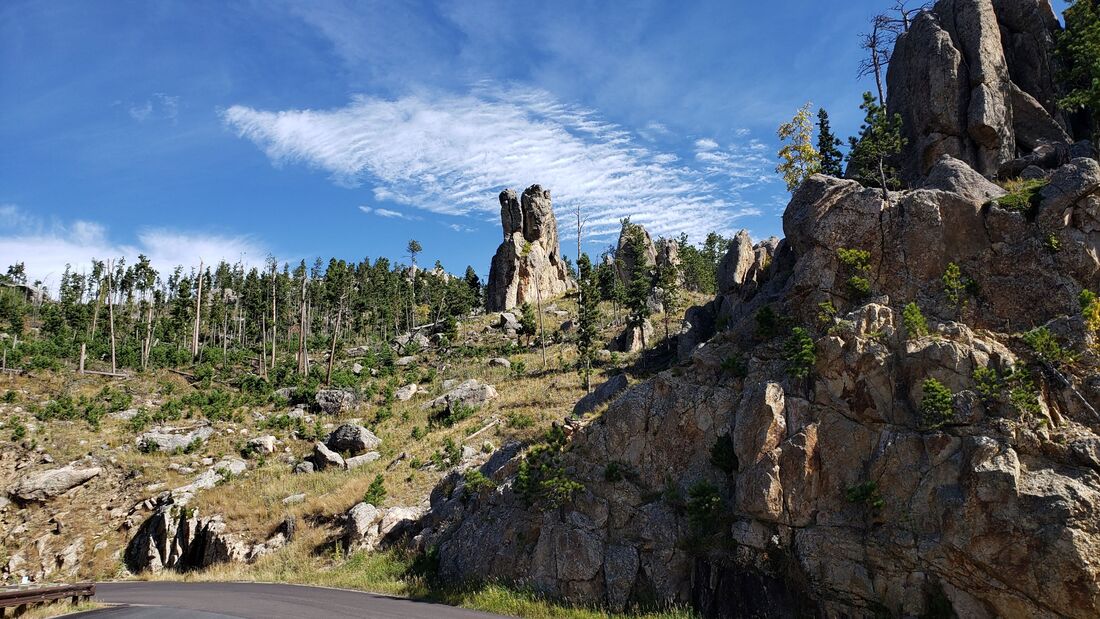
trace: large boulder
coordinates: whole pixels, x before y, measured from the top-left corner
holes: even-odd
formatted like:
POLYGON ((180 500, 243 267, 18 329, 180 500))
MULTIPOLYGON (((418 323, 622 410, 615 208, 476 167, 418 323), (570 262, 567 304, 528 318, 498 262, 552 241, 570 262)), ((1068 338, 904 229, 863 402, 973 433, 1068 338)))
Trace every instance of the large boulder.
POLYGON ((422 408, 439 409, 451 407, 457 404, 469 406, 481 406, 498 397, 498 393, 492 385, 481 383, 475 379, 469 379, 459 384, 445 394, 426 403, 422 408))
POLYGON ((354 393, 349 390, 341 389, 319 389, 315 395, 315 402, 318 408, 324 413, 332 415, 336 415, 345 414, 353 410, 356 404, 356 397, 354 393))
POLYGON ((22 501, 34 501, 41 502, 51 499, 87 482, 101 473, 103 468, 98 467, 78 468, 70 466, 48 470, 27 474, 20 478, 9 490, 10 495, 22 501))
POLYGON ((540 297, 544 300, 561 295, 574 286, 560 253, 557 225, 551 202, 550 191, 538 185, 532 185, 525 190, 519 199, 512 189, 504 190, 499 197, 504 238, 492 260, 487 288, 487 310, 492 311, 505 311, 526 303, 535 303, 540 297))
POLYGON ((337 452, 356 454, 375 449, 383 442, 369 429, 357 424, 346 423, 339 426, 329 434, 325 442, 328 448, 337 452))
POLYGON ((993 176, 1004 163, 1043 144, 1058 143, 1068 144, 1071 139, 1055 117, 1052 63, 1055 33, 1060 29, 1048 2, 1041 0, 939 0, 932 9, 917 15, 908 31, 898 37, 887 73, 889 113, 901 115, 907 141, 902 159, 902 176, 912 183, 924 177, 944 153, 961 160, 985 176, 993 176))
POLYGON ((155 428, 138 436, 135 442, 140 450, 170 453, 192 449, 204 443, 214 432, 212 427, 204 425, 195 428, 187 429, 164 427, 155 428))

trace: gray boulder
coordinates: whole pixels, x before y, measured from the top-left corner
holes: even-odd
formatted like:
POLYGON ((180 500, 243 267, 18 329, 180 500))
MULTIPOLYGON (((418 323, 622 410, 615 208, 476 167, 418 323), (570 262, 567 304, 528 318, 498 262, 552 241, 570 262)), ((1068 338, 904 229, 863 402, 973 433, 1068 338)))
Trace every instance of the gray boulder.
POLYGON ((499 397, 496 389, 491 385, 481 383, 475 379, 470 379, 461 383, 445 394, 425 404, 424 408, 438 409, 459 404, 470 406, 479 406, 499 397))
POLYGON ((337 452, 357 454, 377 448, 383 442, 375 434, 368 429, 360 425, 347 423, 341 425, 329 434, 325 442, 327 447, 337 452))
POLYGON ((316 442, 313 451, 311 459, 316 471, 323 471, 330 468, 345 468, 345 462, 342 456, 338 453, 330 449, 324 443, 316 442))
POLYGON ((340 389, 319 389, 315 396, 315 401, 319 409, 324 413, 334 415, 345 414, 353 410, 356 404, 356 398, 354 393, 348 390, 340 389))
POLYGON ((41 502, 51 499, 87 482, 102 473, 101 467, 78 468, 67 466, 62 468, 49 470, 28 474, 20 478, 9 490, 9 494, 23 501, 34 501, 41 502))
POLYGON ((194 444, 200 444, 206 441, 214 432, 210 426, 199 426, 199 427, 187 430, 164 427, 151 430, 140 435, 135 441, 139 448, 148 451, 154 451, 171 453, 188 449, 194 444))

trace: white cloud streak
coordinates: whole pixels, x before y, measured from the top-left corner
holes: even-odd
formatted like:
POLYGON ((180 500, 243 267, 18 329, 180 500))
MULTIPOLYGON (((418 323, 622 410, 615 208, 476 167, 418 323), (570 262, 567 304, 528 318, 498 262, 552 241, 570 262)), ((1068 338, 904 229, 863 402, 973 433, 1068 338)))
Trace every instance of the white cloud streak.
POLYGON ((45 222, 13 205, 2 205, 0 209, 0 269, 20 261, 25 263, 29 281, 40 280, 53 293, 67 264, 78 272, 89 270, 91 261, 124 258, 128 264, 134 264, 139 254, 145 254, 164 277, 174 266, 197 267, 201 259, 209 264, 222 260, 233 262, 241 261, 247 265, 261 265, 268 252, 260 243, 247 236, 231 236, 161 229, 148 229, 138 232, 135 244, 112 242, 106 228, 98 223, 78 220, 67 223, 45 222))
POLYGON ((592 111, 561 103, 544 91, 520 89, 500 90, 479 84, 470 95, 410 95, 394 100, 358 96, 346 107, 328 110, 263 111, 237 104, 222 113, 226 125, 261 148, 275 165, 304 164, 329 172, 336 183, 351 187, 369 180, 376 198, 441 214, 482 216, 498 213, 497 193, 506 186, 520 190, 535 182, 551 189, 560 216, 578 205, 587 216, 593 236, 616 234, 620 218, 629 216, 655 234, 669 236, 684 232, 701 239, 709 230, 729 232, 735 219, 752 212, 709 171, 677 164, 677 156, 643 147, 628 131, 602 120, 592 111))

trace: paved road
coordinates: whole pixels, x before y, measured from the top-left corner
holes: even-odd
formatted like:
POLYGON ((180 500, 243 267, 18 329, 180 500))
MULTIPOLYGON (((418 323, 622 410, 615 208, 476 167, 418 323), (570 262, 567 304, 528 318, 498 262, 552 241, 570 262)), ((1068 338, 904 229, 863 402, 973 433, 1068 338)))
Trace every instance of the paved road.
POLYGON ((313 618, 334 619, 356 618, 390 619, 502 619, 500 616, 437 604, 355 591, 283 584, 174 582, 138 582, 97 583, 95 601, 117 606, 71 615, 83 619, 293 619, 313 618))

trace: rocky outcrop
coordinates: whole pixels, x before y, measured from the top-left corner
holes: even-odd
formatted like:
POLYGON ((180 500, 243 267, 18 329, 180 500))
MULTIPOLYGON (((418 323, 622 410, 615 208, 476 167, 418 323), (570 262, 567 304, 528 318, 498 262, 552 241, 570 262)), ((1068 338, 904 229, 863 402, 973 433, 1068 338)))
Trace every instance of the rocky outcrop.
POLYGON ((492 260, 487 291, 487 307, 489 311, 505 311, 526 303, 536 303, 539 297, 545 300, 562 295, 573 286, 560 253, 557 225, 551 202, 550 191, 533 184, 525 190, 519 200, 512 189, 504 190, 499 197, 504 238, 492 260))
POLYGON ((166 494, 157 499, 153 513, 140 526, 127 545, 123 558, 127 569, 135 573, 161 571, 167 569, 182 571, 205 568, 222 563, 253 561, 286 545, 294 534, 294 519, 285 519, 264 543, 251 544, 243 540, 239 535, 229 532, 222 516, 201 517, 196 509, 177 497, 166 494))
POLYGON ((141 434, 135 441, 140 450, 147 451, 153 451, 171 453, 191 449, 207 440, 214 433, 213 428, 207 425, 187 429, 164 427, 159 427, 141 434))
POLYGON ((902 176, 913 183, 924 177, 944 153, 964 161, 984 176, 996 175, 1001 165, 1044 144, 1068 144, 1071 140, 1054 107, 1057 92, 1053 81, 1053 45, 1059 25, 1047 0, 938 0, 933 9, 916 16, 909 31, 899 36, 887 72, 889 112, 901 115, 907 142, 902 159, 902 176))
POLYGON ((581 398, 576 404, 573 409, 573 415, 578 416, 591 412, 600 406, 610 401, 629 386, 629 382, 625 374, 617 374, 581 398))
POLYGON ((74 488, 84 484, 101 473, 103 469, 99 467, 79 468, 70 466, 42 471, 25 475, 14 484, 8 492, 12 497, 25 502, 43 502, 63 494, 74 488))
POLYGON ((1076 297, 1081 288, 1096 289, 1098 248, 1090 213, 1097 209, 1094 164, 1079 159, 1058 170, 1030 216, 987 203, 1000 192, 957 161, 944 159, 923 189, 888 195, 845 181, 815 175, 795 194, 784 217, 785 240, 766 246, 767 264, 746 288, 756 251, 747 237, 733 244, 721 296, 706 310, 727 317, 713 338, 692 348, 688 363, 625 390, 598 419, 562 425, 564 440, 530 454, 505 455, 480 469, 493 483, 473 491, 452 474, 437 487, 415 542, 437 550, 444 579, 498 579, 522 583, 550 595, 619 609, 639 600, 694 606, 707 616, 860 616, 1091 617, 1100 613, 1100 448, 1100 391, 1089 388, 1100 376, 1076 297), (1078 361, 1056 366, 1012 334, 1044 324, 1078 361), (815 352, 807 378, 793 373, 785 343, 794 325, 807 329, 815 352), (945 299, 943 273, 953 261, 969 280, 962 307, 945 299), (928 317, 930 334, 910 333, 900 310, 913 301, 928 317), (866 265, 853 267, 838 260, 839 247, 867 251, 866 265), (933 378, 950 396, 933 405, 926 390, 933 378), (869 290, 852 289, 852 270, 869 281, 869 290), (1045 225, 1066 241, 1052 252, 1045 225), (548 501, 545 487, 566 495, 560 502, 548 501), (758 318, 766 307, 774 318, 758 318))
POLYGON ((626 249, 630 241, 630 234, 632 230, 637 230, 642 236, 642 258, 645 265, 649 270, 653 270, 657 265, 658 253, 657 248, 649 232, 640 224, 623 221, 614 256, 614 266, 615 272, 620 282, 624 287, 629 285, 635 266, 635 255, 626 249))

